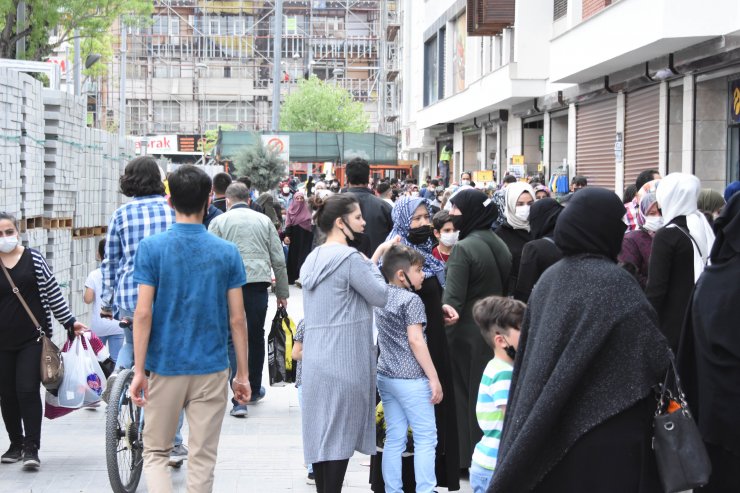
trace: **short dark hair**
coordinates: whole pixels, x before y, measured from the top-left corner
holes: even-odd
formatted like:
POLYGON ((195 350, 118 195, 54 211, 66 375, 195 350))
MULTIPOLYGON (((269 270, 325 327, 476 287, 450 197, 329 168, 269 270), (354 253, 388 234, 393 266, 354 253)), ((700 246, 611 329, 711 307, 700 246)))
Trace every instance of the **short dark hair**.
POLYGON ((350 214, 353 210, 355 205, 359 206, 359 203, 353 194, 336 194, 323 199, 317 196, 313 197, 311 203, 312 208, 316 211, 313 220, 322 233, 328 234, 334 226, 336 219, 350 214))
POLYGON ((424 257, 416 250, 408 246, 401 244, 394 244, 386 251, 382 258, 382 273, 388 281, 392 280, 398 270, 408 271, 409 267, 423 265, 425 261, 424 257))
POLYGON ((432 179, 430 182, 430 183, 432 186, 437 187, 439 184, 439 180, 435 179, 432 179))
POLYGON ((510 298, 498 296, 489 296, 476 302, 473 307, 473 318, 487 340, 490 332, 494 330, 504 335, 508 334, 510 328, 521 329, 526 305, 521 301, 510 298))
POLYGON ((126 197, 138 197, 152 195, 164 195, 165 189, 162 179, 161 170, 154 158, 150 156, 141 156, 130 161, 126 166, 123 174, 120 178, 119 183, 121 191, 126 197))
POLYGON ((347 180, 350 185, 364 185, 369 183, 370 168, 368 162, 364 159, 357 157, 348 162, 346 166, 346 174, 347 180))
POLYGON ((507 183, 506 184, 510 183, 514 183, 518 180, 517 179, 514 175, 508 174, 506 175, 505 175, 503 179, 503 183, 507 183))
POLYGON ((231 176, 228 173, 223 172, 215 174, 213 180, 213 191, 217 194, 221 195, 225 194, 226 190, 233 180, 231 176))
POLYGON ((641 189, 645 184, 653 180, 655 174, 659 174, 659 171, 655 169, 649 169, 641 172, 637 177, 635 183, 637 190, 641 189))
POLYGON ((248 189, 252 189, 252 182, 250 178, 246 176, 242 176, 236 179, 236 181, 245 185, 248 189))
POLYGON ((247 202, 249 198, 249 190, 247 186, 241 182, 237 181, 229 186, 226 191, 225 196, 233 202, 247 202))
POLYGON ((584 187, 587 186, 588 181, 586 177, 578 175, 579 176, 574 176, 570 184, 577 185, 584 187))
POLYGON ((471 180, 472 180, 472 173, 469 171, 462 171, 460 177, 461 175, 461 180, 463 175, 468 174, 471 180))
POLYGON ((389 183, 386 182, 382 182, 378 184, 376 189, 377 189, 378 194, 382 195, 383 194, 390 190, 391 187, 389 183))
POLYGON ((101 260, 105 258, 105 253, 106 239, 104 238, 99 241, 98 246, 98 253, 101 260))
POLYGON ((629 185, 625 188, 623 196, 623 203, 627 204, 628 203, 633 202, 631 201, 635 198, 638 188, 634 185, 629 185))
POLYGON ((450 215, 448 211, 444 210, 441 210, 434 215, 432 220, 433 226, 435 230, 440 231, 444 226, 446 224, 452 220, 450 215))
POLYGON ((205 213, 212 187, 212 182, 210 177, 201 169, 192 165, 183 165, 176 169, 171 175, 169 180, 170 196, 170 200, 176 211, 183 214, 192 215, 201 213, 205 213))

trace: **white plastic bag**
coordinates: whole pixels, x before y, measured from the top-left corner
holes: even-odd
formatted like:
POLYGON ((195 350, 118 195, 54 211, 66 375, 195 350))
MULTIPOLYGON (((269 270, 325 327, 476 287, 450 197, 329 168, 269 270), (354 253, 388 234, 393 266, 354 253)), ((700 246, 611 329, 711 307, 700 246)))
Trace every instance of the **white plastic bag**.
POLYGON ((97 361, 97 357, 89 344, 83 345, 81 337, 77 336, 68 351, 62 353, 65 366, 65 374, 58 392, 58 398, 59 406, 70 408, 77 408, 99 401, 106 381, 105 377, 97 361))

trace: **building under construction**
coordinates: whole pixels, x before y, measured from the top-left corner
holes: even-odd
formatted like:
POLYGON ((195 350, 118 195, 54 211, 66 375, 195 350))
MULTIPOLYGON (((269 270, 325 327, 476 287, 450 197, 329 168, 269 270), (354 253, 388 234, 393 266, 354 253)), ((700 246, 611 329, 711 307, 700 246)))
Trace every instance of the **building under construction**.
MULTIPOLYGON (((101 124, 118 121, 121 75, 120 52, 125 50, 126 132, 133 135, 148 136, 169 134, 197 136, 220 126, 243 130, 269 130, 271 126, 276 1, 157 0, 150 26, 125 28, 125 41, 118 31, 108 80, 101 89, 96 112, 101 124)), ((364 103, 372 131, 395 135, 398 130, 398 54, 399 20, 396 0, 283 0, 281 83, 282 98, 296 89, 299 80, 312 74, 348 89, 356 100, 364 103)))

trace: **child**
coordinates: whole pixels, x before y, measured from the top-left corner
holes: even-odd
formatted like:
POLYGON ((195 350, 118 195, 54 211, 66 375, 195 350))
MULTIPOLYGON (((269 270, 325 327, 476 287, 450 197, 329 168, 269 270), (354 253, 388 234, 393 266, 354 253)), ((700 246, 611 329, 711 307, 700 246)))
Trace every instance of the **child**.
MULTIPOLYGON (((111 359, 115 362, 117 358, 124 339, 123 330, 119 325, 119 321, 101 318, 100 313, 103 302, 102 297, 102 276, 101 269, 97 268, 90 273, 85 282, 85 288, 83 299, 86 304, 93 304, 90 329, 99 337, 103 344, 107 344, 111 359)), ((102 262, 105 256, 105 248, 106 240, 103 239, 99 241, 96 257, 97 262, 102 262)))
POLYGON ((386 438, 382 462, 382 472, 386 493, 402 493, 402 454, 406 448, 407 432, 409 425, 413 431, 416 492, 431 493, 436 486, 435 465, 435 452, 437 441, 434 406, 443 399, 442 388, 426 344, 424 333, 426 322, 425 308, 420 297, 412 292, 420 289, 424 278, 422 270, 425 258, 415 250, 405 245, 395 244, 383 255, 382 271, 389 284, 387 304, 385 308, 374 308, 375 323, 378 329, 378 344, 380 354, 377 367, 377 383, 384 409, 386 424, 386 438))
POLYGON ((484 435, 474 450, 470 472, 470 482, 474 493, 485 493, 487 489, 494 472, 512 375, 513 364, 519 339, 521 325, 526 305, 520 301, 496 296, 491 296, 477 301, 473 308, 473 317, 488 345, 493 349, 494 357, 487 365, 480 383, 476 411, 479 425, 484 435))
POLYGON ((439 243, 432 249, 432 255, 436 258, 446 263, 450 255, 452 250, 458 239, 459 231, 455 231, 453 224, 448 211, 443 210, 433 215, 433 220, 434 234, 439 243))
MULTIPOLYGON (((298 391, 299 408, 302 408, 302 389, 301 385, 302 381, 302 366, 301 362, 303 350, 303 342, 305 327, 304 320, 301 320, 297 326, 293 344, 292 355, 293 360, 296 362, 296 382, 295 384, 298 391)), ((308 464, 307 467, 308 473, 306 483, 311 485, 315 485, 315 476, 314 476, 312 464, 308 464)))

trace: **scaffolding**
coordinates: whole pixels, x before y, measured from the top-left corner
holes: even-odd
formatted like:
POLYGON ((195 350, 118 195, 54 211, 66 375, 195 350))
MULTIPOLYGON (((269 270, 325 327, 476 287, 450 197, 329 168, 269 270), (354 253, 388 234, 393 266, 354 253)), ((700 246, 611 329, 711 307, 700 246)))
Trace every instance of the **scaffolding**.
MULTIPOLYGON (((200 134, 220 126, 231 126, 236 130, 258 131, 270 129, 273 76, 273 52, 280 47, 282 55, 281 94, 283 98, 296 88, 298 81, 311 74, 350 90, 354 99, 363 103, 368 113, 372 131, 393 134, 397 132, 397 96, 396 77, 398 73, 397 39, 399 27, 395 0, 283 0, 282 43, 276 44, 274 37, 275 0, 256 1, 244 0, 223 1, 211 0, 155 0, 151 26, 126 29, 127 51, 126 80, 126 122, 129 133, 143 135, 162 133, 200 134)), ((118 103, 118 59, 113 59, 104 99, 105 116, 116 122, 118 103)))

